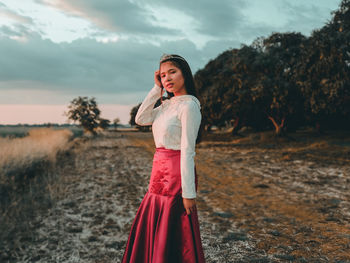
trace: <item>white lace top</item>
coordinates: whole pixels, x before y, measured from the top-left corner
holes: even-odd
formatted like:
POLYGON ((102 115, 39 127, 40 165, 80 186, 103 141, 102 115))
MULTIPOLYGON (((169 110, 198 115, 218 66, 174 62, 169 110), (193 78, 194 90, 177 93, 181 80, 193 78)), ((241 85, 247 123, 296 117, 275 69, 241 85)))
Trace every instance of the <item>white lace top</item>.
POLYGON ((195 183, 195 174, 194 167, 195 147, 202 116, 200 110, 201 106, 199 101, 194 95, 183 95, 175 96, 170 99, 166 100, 159 106, 154 108, 155 103, 160 97, 161 88, 155 84, 147 95, 139 108, 135 118, 136 124, 143 126, 152 125, 152 131, 156 147, 164 147, 168 149, 181 150, 180 167, 181 175, 182 197, 187 198, 196 198, 195 183))

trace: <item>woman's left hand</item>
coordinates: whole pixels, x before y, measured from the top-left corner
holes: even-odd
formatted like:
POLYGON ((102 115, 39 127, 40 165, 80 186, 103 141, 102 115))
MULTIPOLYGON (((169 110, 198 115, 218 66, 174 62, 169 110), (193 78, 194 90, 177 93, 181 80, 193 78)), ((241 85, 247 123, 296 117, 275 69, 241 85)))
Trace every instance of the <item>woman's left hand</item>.
POLYGON ((195 198, 193 199, 191 199, 183 198, 183 204, 185 209, 187 213, 187 215, 188 215, 195 211, 196 209, 196 202, 195 198))

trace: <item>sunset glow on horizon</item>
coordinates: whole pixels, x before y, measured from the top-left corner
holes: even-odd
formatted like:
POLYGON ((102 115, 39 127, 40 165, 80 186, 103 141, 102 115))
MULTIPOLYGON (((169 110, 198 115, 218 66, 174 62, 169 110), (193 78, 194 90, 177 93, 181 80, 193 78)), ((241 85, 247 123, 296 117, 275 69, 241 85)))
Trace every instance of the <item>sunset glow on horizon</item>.
MULTIPOLYGON (((0 104, 0 124, 3 125, 30 124, 36 124, 53 123, 62 124, 69 123, 67 118, 63 113, 68 111, 68 105, 42 105, 8 104, 0 104)), ((106 104, 102 104, 98 106, 101 111, 101 118, 109 119, 112 123, 115 118, 120 118, 120 124, 128 124, 130 117, 130 110, 136 105, 120 105, 106 104)))

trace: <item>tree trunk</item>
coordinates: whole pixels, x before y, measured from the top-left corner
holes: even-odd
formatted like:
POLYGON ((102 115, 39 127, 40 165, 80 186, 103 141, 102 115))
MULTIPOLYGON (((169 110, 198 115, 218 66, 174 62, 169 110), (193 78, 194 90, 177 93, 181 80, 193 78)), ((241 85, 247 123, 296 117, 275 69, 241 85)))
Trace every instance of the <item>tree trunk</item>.
POLYGON ((268 116, 268 117, 271 121, 273 124, 275 128, 275 134, 278 136, 280 136, 284 133, 282 133, 284 126, 285 117, 282 118, 281 124, 277 124, 277 123, 273 117, 272 116, 268 116))
POLYGON ((231 134, 233 135, 237 135, 240 122, 239 121, 239 117, 237 117, 234 122, 233 127, 233 129, 231 134))

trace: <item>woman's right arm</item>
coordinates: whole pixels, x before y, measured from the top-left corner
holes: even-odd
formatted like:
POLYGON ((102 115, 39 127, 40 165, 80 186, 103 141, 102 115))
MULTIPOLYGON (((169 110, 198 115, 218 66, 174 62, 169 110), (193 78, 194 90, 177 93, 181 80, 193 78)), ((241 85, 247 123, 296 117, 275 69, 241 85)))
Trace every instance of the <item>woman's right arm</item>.
POLYGON ((157 101, 160 97, 161 92, 161 88, 156 84, 154 86, 147 95, 140 106, 137 113, 135 117, 135 123, 139 125, 144 126, 150 125, 152 124, 156 114, 160 107, 158 107, 154 109, 154 106, 157 101))

